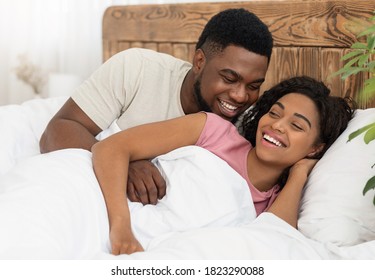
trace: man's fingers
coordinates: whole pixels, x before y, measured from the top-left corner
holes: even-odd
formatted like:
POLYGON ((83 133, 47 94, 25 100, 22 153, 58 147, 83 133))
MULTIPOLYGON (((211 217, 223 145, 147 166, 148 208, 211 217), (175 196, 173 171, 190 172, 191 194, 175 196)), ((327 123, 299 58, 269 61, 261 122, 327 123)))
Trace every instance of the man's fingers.
POLYGON ((158 169, 151 162, 144 160, 133 162, 129 165, 128 182, 128 188, 127 193, 130 201, 135 201, 140 202, 145 205, 146 204, 156 204, 158 199, 160 199, 164 197, 166 193, 166 184, 164 179, 161 175, 158 169))
POLYGON ((142 182, 138 182, 137 185, 134 185, 135 189, 135 191, 140 202, 144 205, 148 204, 150 203, 149 199, 148 192, 144 183, 142 182))
POLYGON ((141 202, 140 198, 139 198, 138 194, 135 189, 135 185, 134 187, 133 183, 128 183, 127 190, 127 194, 130 201, 135 202, 141 202))
POLYGON ((153 180, 156 186, 157 190, 157 197, 158 199, 162 199, 165 196, 166 192, 166 183, 164 179, 159 172, 153 174, 153 180))
POLYGON ((138 193, 138 194, 141 198, 142 202, 144 201, 142 200, 143 198, 145 202, 147 199, 147 203, 151 204, 155 204, 157 203, 158 195, 158 191, 157 186, 156 186, 152 176, 151 177, 151 173, 148 177, 143 177, 142 185, 141 183, 138 187, 137 185, 137 193, 139 188, 141 193, 138 193))

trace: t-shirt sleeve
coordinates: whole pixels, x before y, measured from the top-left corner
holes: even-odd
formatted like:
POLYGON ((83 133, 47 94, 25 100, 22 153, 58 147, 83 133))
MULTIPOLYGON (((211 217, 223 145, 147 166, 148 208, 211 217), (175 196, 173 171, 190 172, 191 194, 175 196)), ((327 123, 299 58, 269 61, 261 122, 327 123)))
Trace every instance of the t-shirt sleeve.
POLYGON ((85 81, 73 92, 72 98, 81 109, 102 129, 108 128, 110 124, 121 115, 131 101, 133 97, 132 95, 135 91, 143 65, 142 64, 141 55, 134 48, 121 52, 113 56, 101 66, 85 81))
POLYGON ((213 113, 206 113, 207 117, 205 125, 199 138, 196 145, 211 151, 215 153, 216 150, 225 144, 225 139, 228 139, 228 135, 237 134, 237 130, 233 124, 223 119, 219 116, 213 113))

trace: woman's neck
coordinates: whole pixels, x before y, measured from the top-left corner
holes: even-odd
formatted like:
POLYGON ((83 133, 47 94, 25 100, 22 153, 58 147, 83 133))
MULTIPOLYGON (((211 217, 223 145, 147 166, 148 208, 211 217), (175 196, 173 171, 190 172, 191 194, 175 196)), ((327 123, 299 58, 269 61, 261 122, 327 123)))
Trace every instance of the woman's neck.
POLYGON ((250 181, 257 190, 265 192, 269 190, 276 185, 277 181, 281 174, 282 174, 283 170, 278 167, 271 165, 268 163, 264 162, 257 157, 255 147, 249 153, 247 159, 247 168, 248 176, 250 181))

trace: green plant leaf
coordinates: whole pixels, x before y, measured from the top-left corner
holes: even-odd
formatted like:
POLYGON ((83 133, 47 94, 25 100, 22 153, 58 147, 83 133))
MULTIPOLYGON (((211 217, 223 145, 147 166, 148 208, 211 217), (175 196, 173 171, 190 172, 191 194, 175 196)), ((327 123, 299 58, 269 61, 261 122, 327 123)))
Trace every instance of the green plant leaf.
POLYGON ((329 77, 332 77, 337 76, 345 72, 346 70, 343 68, 342 68, 337 71, 331 74, 329 77))
POLYGON ((360 67, 349 67, 346 72, 347 73, 343 73, 342 78, 343 80, 350 76, 350 75, 354 75, 362 71, 365 71, 365 69, 360 67))
POLYGON ((375 36, 368 36, 367 39, 368 52, 370 53, 372 49, 373 50, 375 46, 375 36))
POLYGON ((375 72, 375 61, 370 61, 368 65, 369 69, 373 69, 373 71, 371 72, 375 73, 374 70, 375 72))
POLYGON ((367 45, 363 43, 359 42, 356 42, 352 44, 351 49, 367 49, 367 45))
POLYGON ((373 123, 371 128, 368 129, 364 136, 364 141, 367 145, 368 144, 373 140, 375 140, 375 123, 373 123))
POLYGON ((374 189, 375 189, 375 176, 374 176, 370 178, 367 182, 363 190, 363 195, 365 195, 369 190, 374 189))
MULTIPOLYGON (((367 88, 373 88, 374 92, 375 90, 373 87, 375 86, 375 77, 371 77, 373 78, 370 78, 364 81, 364 87, 367 88)), ((371 90, 370 91, 371 93, 371 90)))
POLYGON ((365 54, 360 56, 358 62, 358 66, 362 67, 362 66, 366 64, 366 63, 369 59, 370 54, 368 53, 365 54))
POLYGON ((370 34, 375 33, 375 25, 373 26, 371 26, 365 30, 358 34, 357 38, 370 34))
POLYGON ((347 70, 354 64, 363 56, 361 55, 359 55, 353 58, 349 61, 346 63, 345 64, 343 68, 347 70))
MULTIPOLYGON (((375 84, 375 76, 366 80, 365 79, 365 83, 368 85, 373 84, 375 84)), ((374 65, 375 67, 375 64, 374 65)))
POLYGON ((370 78, 372 79, 365 80, 364 83, 363 94, 367 94, 369 99, 372 95, 375 95, 375 78, 370 78))
POLYGON ((341 58, 341 59, 339 60, 344 61, 357 55, 360 55, 364 52, 361 50, 353 50, 351 51, 342 57, 341 58))
POLYGON ((359 135, 363 133, 369 129, 375 124, 373 123, 368 125, 367 125, 349 134, 347 142, 349 142, 359 135))

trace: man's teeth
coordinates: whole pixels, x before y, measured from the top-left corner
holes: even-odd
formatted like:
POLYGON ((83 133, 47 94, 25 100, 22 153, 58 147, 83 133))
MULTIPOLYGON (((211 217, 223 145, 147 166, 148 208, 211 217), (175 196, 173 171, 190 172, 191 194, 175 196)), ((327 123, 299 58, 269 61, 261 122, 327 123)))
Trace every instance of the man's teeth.
POLYGON ((267 140, 267 141, 272 143, 279 147, 283 147, 284 145, 280 142, 272 137, 266 134, 264 134, 263 138, 267 140))
POLYGON ((233 111, 235 111, 238 107, 232 105, 221 100, 220 101, 221 106, 228 110, 233 111))

